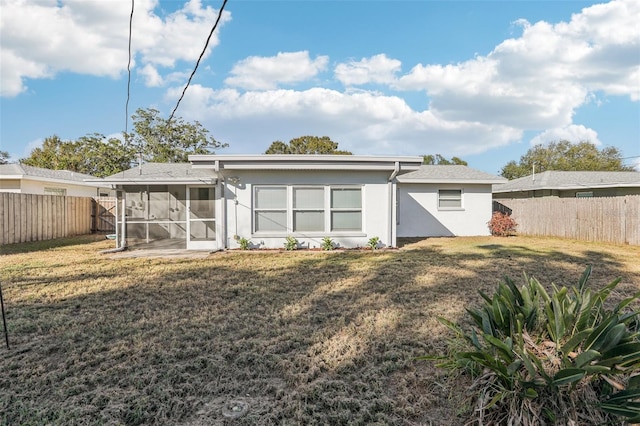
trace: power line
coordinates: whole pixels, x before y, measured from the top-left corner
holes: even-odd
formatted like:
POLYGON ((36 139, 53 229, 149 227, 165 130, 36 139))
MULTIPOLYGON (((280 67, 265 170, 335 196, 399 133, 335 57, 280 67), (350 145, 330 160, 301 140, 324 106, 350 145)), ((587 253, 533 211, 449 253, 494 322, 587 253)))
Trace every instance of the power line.
POLYGON ((222 15, 225 6, 228 0, 224 0, 222 5, 219 10, 217 18, 211 30, 207 39, 204 47, 188 80, 186 85, 183 90, 181 95, 177 102, 177 103, 170 116, 169 117, 168 121, 171 121, 180 103, 185 95, 186 91, 190 84, 192 79, 195 74, 201 60, 205 53, 211 38, 214 32, 217 27, 222 15))
POLYGON ((128 110, 130 98, 131 74, 131 60, 132 30, 132 23, 134 12, 135 0, 131 0, 131 10, 129 22, 129 27, 128 50, 128 59, 127 70, 128 74, 127 87, 127 93, 125 109, 125 143, 127 142, 128 136, 128 123, 129 117, 128 110))

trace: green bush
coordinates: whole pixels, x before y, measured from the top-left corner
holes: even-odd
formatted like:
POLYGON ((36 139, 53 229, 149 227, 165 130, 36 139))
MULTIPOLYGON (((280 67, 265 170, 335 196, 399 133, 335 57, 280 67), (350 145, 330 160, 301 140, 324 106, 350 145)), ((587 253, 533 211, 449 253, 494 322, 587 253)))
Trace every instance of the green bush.
POLYGON ((372 250, 376 250, 378 247, 380 241, 379 237, 375 236, 368 240, 367 246, 372 250))
POLYGON ((442 357, 422 357, 422 359, 440 359, 442 366, 473 374, 475 402, 474 420, 481 424, 620 424, 622 418, 631 423, 640 422, 640 377, 637 373, 640 363, 640 340, 638 330, 638 311, 628 310, 628 305, 640 297, 640 292, 621 301, 610 310, 606 306, 607 299, 621 279, 616 280, 597 292, 587 286, 592 267, 587 267, 577 285, 570 288, 553 286, 550 293, 534 278, 525 277, 525 283, 520 289, 507 277, 491 297, 481 292, 484 302, 480 309, 466 309, 474 325, 467 331, 442 317, 438 319, 456 334, 449 343, 463 349, 442 357))
POLYGON ((241 250, 248 250, 250 247, 251 241, 243 237, 241 238, 239 238, 238 243, 241 250))
POLYGON ((334 244, 333 240, 329 237, 324 237, 322 241, 321 246, 322 250, 329 251, 334 249, 334 244))
POLYGON ((286 250, 290 251, 295 250, 298 248, 299 243, 297 239, 295 237, 291 236, 287 236, 285 242, 284 246, 286 250))

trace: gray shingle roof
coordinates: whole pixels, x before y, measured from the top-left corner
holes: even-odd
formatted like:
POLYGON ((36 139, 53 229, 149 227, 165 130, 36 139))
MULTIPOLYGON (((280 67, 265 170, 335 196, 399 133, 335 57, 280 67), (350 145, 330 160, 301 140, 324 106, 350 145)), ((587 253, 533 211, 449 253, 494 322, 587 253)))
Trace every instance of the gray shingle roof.
POLYGON ((401 183, 444 183, 446 182, 459 183, 495 184, 505 182, 506 179, 462 165, 421 165, 419 169, 414 171, 399 175, 396 180, 401 183))
POLYGON ((137 166, 132 168, 105 178, 106 181, 119 181, 123 180, 128 181, 161 181, 187 179, 197 180, 199 178, 203 178, 210 179, 215 177, 211 170, 205 169, 193 168, 191 163, 145 163, 139 167, 137 166))
POLYGON ((532 175, 512 180, 504 184, 494 185, 493 189, 493 193, 502 193, 549 189, 565 190, 576 189, 601 188, 624 187, 640 187, 640 172, 617 172, 595 171, 546 171, 535 175, 535 180, 532 175))
POLYGON ((62 180, 83 183, 85 179, 98 179, 93 176, 85 174, 63 170, 53 170, 30 166, 18 163, 0 165, 0 176, 14 176, 40 178, 62 180))

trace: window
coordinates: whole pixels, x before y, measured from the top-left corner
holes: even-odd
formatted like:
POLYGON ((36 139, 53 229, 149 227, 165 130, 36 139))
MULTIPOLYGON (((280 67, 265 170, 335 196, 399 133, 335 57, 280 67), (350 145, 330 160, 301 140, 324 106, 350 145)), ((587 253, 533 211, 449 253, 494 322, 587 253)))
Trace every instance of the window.
POLYGON ((331 231, 358 231, 362 229, 362 213, 361 192, 360 188, 331 188, 331 231))
POLYGON ((462 209, 462 190, 439 190, 438 195, 438 209, 462 209))
POLYGON ((44 194, 47 195, 56 195, 65 196, 67 191, 65 188, 45 187, 44 188, 44 194))
POLYGON ((313 187, 309 188, 293 188, 293 228, 294 232, 307 231, 316 231, 320 232, 324 230, 324 188, 320 187, 313 187))
POLYGON ((314 232, 319 233, 357 231, 362 231, 362 196, 360 187, 302 186, 261 186, 254 186, 254 231, 283 233, 292 232, 314 232))
POLYGON ((583 191, 581 192, 576 192, 575 196, 577 197, 575 198, 588 198, 593 197, 593 192, 591 191, 583 191))
POLYGON ((264 187, 260 186, 255 188, 255 203, 254 207, 255 219, 255 231, 278 231, 285 232, 287 228, 287 187, 264 187))

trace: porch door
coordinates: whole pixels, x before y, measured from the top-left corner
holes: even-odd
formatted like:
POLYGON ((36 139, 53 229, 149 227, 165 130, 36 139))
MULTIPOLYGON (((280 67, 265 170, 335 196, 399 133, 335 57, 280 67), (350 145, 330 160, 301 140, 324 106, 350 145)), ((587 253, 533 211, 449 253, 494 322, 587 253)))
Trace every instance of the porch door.
POLYGON ((187 225, 187 249, 206 250, 212 250, 216 248, 215 197, 215 188, 212 186, 189 186, 187 192, 187 208, 188 212, 187 225))

